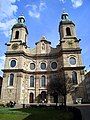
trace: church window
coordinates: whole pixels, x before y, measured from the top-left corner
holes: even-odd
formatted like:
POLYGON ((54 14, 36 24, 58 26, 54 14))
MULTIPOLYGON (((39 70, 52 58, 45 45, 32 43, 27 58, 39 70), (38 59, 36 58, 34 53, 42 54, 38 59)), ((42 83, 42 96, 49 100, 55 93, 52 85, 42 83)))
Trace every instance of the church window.
POLYGON ((34 87, 34 76, 30 76, 30 87, 34 87))
POLYGON ((67 27, 66 30, 66 34, 67 36, 71 36, 71 32, 69 27, 67 27))
POLYGON ((45 87, 46 85, 46 77, 43 75, 41 78, 41 87, 45 87))
POLYGON ((69 61, 71 65, 75 65, 76 63, 76 59, 73 57, 72 56, 69 60, 69 61))
POLYGON ((10 66, 13 67, 17 66, 16 65, 16 60, 11 60, 10 66))
POLYGON ((9 85, 9 86, 13 86, 14 76, 14 74, 10 74, 9 85))
POLYGON ((57 67, 57 63, 56 62, 52 62, 51 64, 51 68, 54 69, 58 68, 57 67))
POLYGON ((46 69, 46 63, 41 63, 41 69, 44 70, 46 69))
POLYGON ((77 74, 74 70, 72 73, 72 81, 74 85, 77 84, 77 74))
POLYGON ((46 44, 42 43, 42 50, 45 50, 45 45, 46 44))
POLYGON ((16 31, 15 35, 15 39, 18 39, 19 37, 19 31, 16 31))
POLYGON ((30 69, 33 70, 35 69, 35 64, 34 63, 30 63, 30 69))

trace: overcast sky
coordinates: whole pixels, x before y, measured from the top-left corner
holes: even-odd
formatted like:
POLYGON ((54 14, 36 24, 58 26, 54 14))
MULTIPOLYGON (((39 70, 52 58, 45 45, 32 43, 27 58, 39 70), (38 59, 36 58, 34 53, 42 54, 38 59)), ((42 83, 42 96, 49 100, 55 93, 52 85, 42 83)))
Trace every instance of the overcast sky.
POLYGON ((76 25, 77 36, 80 40, 81 38, 80 46, 82 50, 82 58, 83 62, 86 67, 87 70, 90 70, 90 66, 89 68, 90 62, 90 0, 0 0, 0 75, 2 76, 1 68, 2 69, 4 65, 4 58, 5 60, 4 53, 6 52, 6 48, 5 43, 9 42, 10 38, 11 30, 12 26, 16 23, 18 16, 22 14, 25 16, 26 22, 27 27, 29 32, 27 43, 31 48, 34 48, 37 41, 39 41, 42 35, 46 36, 47 39, 51 42, 53 47, 55 47, 59 42, 59 38, 58 29, 59 23, 61 19, 61 15, 64 8, 66 12, 68 12, 70 18, 76 25))

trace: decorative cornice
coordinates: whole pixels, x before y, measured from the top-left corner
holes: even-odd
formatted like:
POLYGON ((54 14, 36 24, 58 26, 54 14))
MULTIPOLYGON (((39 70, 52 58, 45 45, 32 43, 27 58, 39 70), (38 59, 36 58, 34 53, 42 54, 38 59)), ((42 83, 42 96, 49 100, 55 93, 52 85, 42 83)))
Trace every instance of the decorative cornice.
POLYGON ((21 69, 5 69, 1 70, 5 73, 8 72, 17 72, 18 73, 19 71, 21 76, 21 72, 23 73, 32 74, 36 74, 34 75, 41 74, 45 74, 58 73, 59 71, 58 70, 54 71, 35 71, 31 72, 33 71, 28 71, 21 69))
POLYGON ((60 27, 62 25, 73 24, 75 27, 75 24, 71 21, 60 21, 60 27))
POLYGON ((77 37, 73 36, 66 36, 62 38, 65 39, 73 39, 77 40, 77 37))
POLYGON ((10 43, 19 42, 21 43, 23 41, 19 39, 13 39, 15 40, 11 40, 10 43))
POLYGON ((63 67, 60 69, 65 70, 81 70, 85 68, 85 66, 77 66, 75 67, 63 67))
POLYGON ((63 70, 82 70, 86 67, 84 66, 77 66, 75 67, 62 67, 58 70, 54 71, 29 71, 22 69, 5 69, 1 70, 5 73, 6 72, 18 72, 16 73, 20 72, 20 74, 17 75, 21 75, 21 72, 23 73, 32 74, 36 74, 34 75, 41 74, 47 74, 58 73, 63 70))
POLYGON ((23 72, 23 69, 2 69, 3 72, 23 72))
POLYGON ((76 39, 75 42, 80 42, 82 40, 80 39, 76 39))
POLYGON ((78 48, 64 48, 60 51, 63 53, 74 52, 74 53, 77 52, 81 53, 82 49, 78 48))
POLYGON ((67 54, 71 52, 76 53, 77 51, 77 55, 79 52, 80 54, 82 49, 78 48, 62 48, 64 49, 60 49, 60 51, 56 53, 44 54, 30 54, 30 55, 26 53, 23 51, 9 51, 8 53, 8 51, 5 53, 6 57, 9 56, 22 56, 26 58, 33 57, 31 58, 38 59, 44 58, 48 59, 57 58, 63 54, 63 53, 67 54))
POLYGON ((46 54, 34 54, 30 55, 32 54, 29 55, 27 54, 23 51, 8 51, 10 52, 6 52, 5 55, 8 56, 16 56, 14 55, 18 56, 31 57, 35 59, 39 58, 37 59, 44 58, 48 58, 46 59, 54 58, 58 58, 59 54, 60 55, 58 51, 58 53, 46 54))

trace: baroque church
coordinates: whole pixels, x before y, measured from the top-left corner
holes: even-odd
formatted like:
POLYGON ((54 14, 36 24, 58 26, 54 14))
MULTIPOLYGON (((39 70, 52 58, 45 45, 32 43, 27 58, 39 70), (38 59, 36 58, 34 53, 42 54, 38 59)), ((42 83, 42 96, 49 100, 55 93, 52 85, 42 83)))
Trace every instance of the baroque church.
POLYGON ((2 87, 1 100, 6 103, 10 101, 14 101, 19 104, 23 104, 36 103, 41 102, 42 99, 47 101, 45 102, 49 103, 53 103, 54 101, 52 97, 53 96, 48 95, 47 92, 47 85, 50 79, 50 76, 53 76, 62 75, 62 72, 64 76, 69 75, 67 76, 71 79, 72 87, 71 91, 67 94, 67 103, 75 103, 76 99, 79 98, 85 99, 85 95, 84 92, 85 90, 83 81, 84 79, 84 67, 82 63, 81 50, 79 46, 80 39, 77 38, 76 33, 75 26, 74 22, 69 19, 69 17, 68 13, 64 12, 63 12, 61 16, 61 20, 59 24, 59 28, 58 30, 60 35, 60 39, 59 43, 56 47, 56 48, 51 47, 51 42, 47 40, 45 36, 42 36, 40 40, 36 43, 35 42, 36 47, 32 49, 27 46, 27 42, 28 30, 26 25, 25 24, 25 20, 24 16, 19 16, 17 23, 12 27, 12 32, 10 42, 6 43, 7 47, 7 50, 5 54, 6 57, 3 72, 3 83, 2 87), (39 99, 38 96, 42 96, 39 99))

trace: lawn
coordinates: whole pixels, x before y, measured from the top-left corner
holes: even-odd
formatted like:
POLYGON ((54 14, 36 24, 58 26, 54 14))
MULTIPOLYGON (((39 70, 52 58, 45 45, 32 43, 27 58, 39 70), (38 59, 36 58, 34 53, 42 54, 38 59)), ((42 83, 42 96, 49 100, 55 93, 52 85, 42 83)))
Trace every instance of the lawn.
POLYGON ((14 109, 10 108, 12 109, 8 108, 0 108, 0 120, 73 120, 73 113, 62 110, 51 108, 34 108, 22 109, 24 108, 20 109, 14 109))
POLYGON ((0 120, 22 120, 28 116, 30 114, 25 112, 24 112, 16 110, 17 109, 5 108, 0 108, 0 120))

